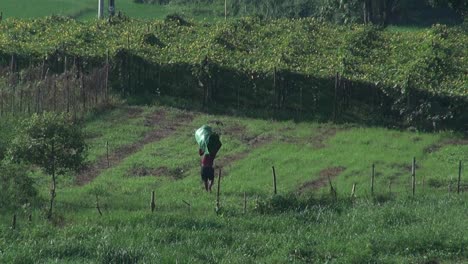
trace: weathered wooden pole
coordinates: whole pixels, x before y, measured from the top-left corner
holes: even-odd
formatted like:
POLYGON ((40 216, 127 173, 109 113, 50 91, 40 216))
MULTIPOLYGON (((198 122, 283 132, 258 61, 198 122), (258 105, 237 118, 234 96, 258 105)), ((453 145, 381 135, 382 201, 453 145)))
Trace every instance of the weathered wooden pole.
POLYGON ((272 166, 273 179, 274 191, 275 196, 277 193, 277 182, 275 168, 276 167, 272 166))
POLYGON ((48 213, 48 217, 49 221, 52 217, 53 211, 53 206, 56 195, 56 164, 55 147, 55 143, 53 140, 52 144, 51 149, 52 147, 52 187, 50 191, 50 196, 51 194, 50 201, 50 205, 48 213))
POLYGON ((373 197, 374 193, 374 189, 375 175, 375 164, 372 164, 371 180, 371 194, 373 197))
POLYGON ((155 206, 155 191, 152 191, 151 200, 151 205, 150 203, 151 207, 151 212, 154 212, 156 204, 155 206))
POLYGON ((218 177, 217 190, 216 207, 216 211, 218 212, 220 208, 220 192, 221 176, 221 167, 219 170, 218 177))
POLYGON ((109 143, 110 142, 106 141, 106 153, 107 163, 107 167, 110 168, 109 152, 109 143))
POLYGON ((109 102, 109 84, 108 86, 109 78, 109 51, 107 48, 106 65, 106 72, 105 87, 106 91, 105 92, 105 101, 107 105, 109 102))
POLYGON ((335 122, 337 118, 337 110, 338 106, 337 104, 338 96, 338 92, 339 82, 340 76, 338 72, 337 71, 335 78, 335 87, 334 96, 333 113, 333 121, 335 122))
POLYGON ((459 164, 458 177, 457 190, 457 194, 460 194, 461 179, 462 169, 462 162, 460 159, 459 164))
POLYGON ((244 202, 243 213, 246 214, 247 210, 247 199, 246 192, 244 192, 244 202))
POLYGON ((415 196, 416 176, 415 178, 416 174, 416 159, 414 156, 412 163, 412 195, 415 196))
POLYGON ((12 229, 15 230, 16 228, 16 224, 17 218, 16 214, 13 215, 12 224, 12 229))
POLYGON ((275 98, 275 108, 278 108, 279 106, 279 92, 277 91, 276 78, 277 72, 276 67, 274 67, 273 74, 273 86, 275 98))

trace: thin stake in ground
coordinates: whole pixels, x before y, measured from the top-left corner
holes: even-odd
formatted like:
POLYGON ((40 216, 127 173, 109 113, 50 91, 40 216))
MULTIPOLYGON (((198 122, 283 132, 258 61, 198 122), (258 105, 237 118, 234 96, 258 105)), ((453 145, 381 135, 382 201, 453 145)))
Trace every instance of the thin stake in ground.
POLYGON ((151 212, 154 212, 156 206, 155 203, 155 191, 152 191, 151 200, 151 205, 150 203, 151 207, 151 212))
POLYGON ((109 141, 106 141, 106 153, 107 163, 107 167, 110 168, 109 152, 109 141))
POLYGON ((417 158, 413 157, 412 166, 412 195, 415 196, 416 176, 415 178, 416 174, 416 159, 417 158))
POLYGON ((246 214, 247 210, 247 199, 246 192, 244 192, 244 202, 243 213, 246 214))
POLYGON ((273 179, 274 191, 275 196, 277 193, 277 184, 276 175, 275 168, 276 167, 272 166, 273 179))
POLYGON ((374 190, 375 174, 375 164, 372 164, 371 180, 371 195, 374 196, 374 190))
POLYGON ((462 162, 460 159, 459 164, 458 176, 457 189, 457 194, 460 194, 461 179, 462 169, 462 162))
POLYGON ((216 207, 216 211, 217 213, 220 209, 220 192, 221 176, 221 168, 219 170, 218 177, 217 190, 216 207))
POLYGON ((15 230, 16 228, 17 217, 15 213, 13 216, 12 223, 12 229, 15 230))

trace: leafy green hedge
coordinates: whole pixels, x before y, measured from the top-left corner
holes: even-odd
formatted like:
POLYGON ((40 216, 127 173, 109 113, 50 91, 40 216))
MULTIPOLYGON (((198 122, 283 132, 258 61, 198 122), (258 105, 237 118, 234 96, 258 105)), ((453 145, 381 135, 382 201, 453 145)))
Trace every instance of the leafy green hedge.
MULTIPOLYGON (((12 55, 19 70, 33 63, 44 63, 53 71, 60 72, 63 68, 64 57, 72 58, 83 70, 104 65, 108 50, 111 58, 111 86, 123 94, 148 93, 198 98, 204 103, 219 102, 244 107, 266 107, 310 111, 325 109, 327 115, 337 111, 332 104, 343 96, 343 101, 364 102, 373 106, 371 111, 392 112, 392 116, 413 125, 427 125, 433 121, 449 120, 454 125, 466 119, 463 109, 467 106, 468 88, 468 76, 465 69, 468 64, 468 36, 465 28, 436 25, 429 29, 416 32, 390 32, 376 27, 359 25, 339 26, 319 22, 313 19, 292 19, 264 20, 257 18, 248 18, 211 24, 190 22, 178 19, 146 22, 120 18, 109 23, 102 21, 81 22, 59 17, 51 17, 38 20, 7 20, 0 23, 0 63, 10 67, 12 55), (334 93, 335 75, 338 71, 344 81, 334 93)), ((347 107, 341 106, 344 113, 347 107)))

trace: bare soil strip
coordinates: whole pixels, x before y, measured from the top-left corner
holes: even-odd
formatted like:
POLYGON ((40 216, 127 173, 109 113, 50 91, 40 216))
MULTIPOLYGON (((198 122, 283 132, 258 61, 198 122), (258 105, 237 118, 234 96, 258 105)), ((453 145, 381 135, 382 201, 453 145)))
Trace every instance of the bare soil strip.
POLYGON ((336 177, 343 172, 346 168, 341 166, 337 167, 332 167, 324 169, 319 173, 319 178, 311 181, 306 182, 300 187, 299 188, 299 193, 303 193, 310 190, 316 190, 327 185, 328 183, 328 178, 332 179, 336 177))
MULTIPOLYGON (((180 128, 193 120, 194 116, 190 114, 181 114, 175 118, 168 118, 165 111, 159 111, 150 115, 145 121, 144 125, 155 128, 145 134, 142 139, 130 145, 123 146, 109 154, 109 162, 112 167, 116 166, 122 162, 127 157, 139 151, 147 144, 159 141, 175 133, 180 128)), ((108 164, 106 155, 105 155, 97 159, 97 161, 83 169, 76 177, 76 184, 82 186, 92 181, 105 170, 108 169, 108 164)))
POLYGON ((424 153, 429 154, 429 153, 433 153, 438 151, 445 146, 452 145, 468 145, 468 138, 463 138, 465 139, 459 139, 441 140, 440 142, 432 144, 424 149, 424 153))
MULTIPOLYGON (((287 143, 296 144, 309 144, 315 148, 316 149, 321 149, 326 147, 326 141, 331 138, 335 136, 337 132, 341 131, 343 129, 331 127, 333 128, 320 128, 318 133, 315 135, 311 137, 307 138, 285 137, 280 138, 280 140, 287 143)), ((284 129, 280 132, 288 133, 289 129, 284 129)))

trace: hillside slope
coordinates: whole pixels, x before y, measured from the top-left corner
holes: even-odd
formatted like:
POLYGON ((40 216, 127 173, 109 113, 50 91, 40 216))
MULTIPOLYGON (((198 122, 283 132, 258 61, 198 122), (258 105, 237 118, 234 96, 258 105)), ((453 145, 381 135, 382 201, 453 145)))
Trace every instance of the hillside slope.
MULTIPOLYGON (((346 125, 284 122, 207 114, 157 106, 153 107, 121 107, 89 119, 85 126, 90 146, 89 167, 79 175, 93 175, 84 179, 69 175, 60 179, 57 197, 57 215, 52 223, 45 222, 40 213, 41 199, 33 205, 33 223, 26 223, 27 212, 18 211, 18 230, 8 228, 13 211, 3 210, 0 219, 0 262, 14 263, 59 261, 70 263, 173 263, 177 262, 206 263, 256 263, 260 262, 339 263, 381 262, 388 263, 439 261, 443 263, 458 263, 468 260, 468 238, 462 230, 467 230, 467 193, 454 194, 459 159, 468 164, 468 139, 449 133, 430 134, 346 125), (216 194, 202 191, 199 173, 199 159, 193 133, 201 124, 210 124, 222 133, 223 146, 215 165, 222 168, 220 210, 217 215, 214 209, 216 194), (417 160, 416 197, 411 197, 411 161, 414 156, 417 160), (370 185, 371 164, 376 164, 375 197, 371 198, 370 185), (277 173, 278 195, 272 197, 272 165, 277 173), (110 167, 95 165, 106 159, 106 141, 110 147, 110 167), (150 213, 150 197, 153 189, 156 193, 156 212, 150 213), (338 194, 336 199, 329 195, 329 178, 338 194), (97 194, 103 215, 99 216, 95 207, 97 194), (354 199, 349 199, 353 183, 357 185, 354 199), (244 215, 244 196, 247 202, 244 215), (446 193, 450 184, 452 192, 446 193)), ((43 198, 47 198, 48 178, 36 172, 36 182, 43 198)))

